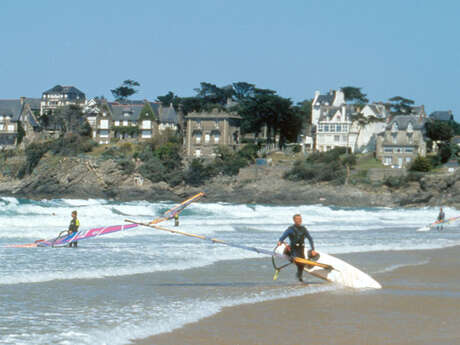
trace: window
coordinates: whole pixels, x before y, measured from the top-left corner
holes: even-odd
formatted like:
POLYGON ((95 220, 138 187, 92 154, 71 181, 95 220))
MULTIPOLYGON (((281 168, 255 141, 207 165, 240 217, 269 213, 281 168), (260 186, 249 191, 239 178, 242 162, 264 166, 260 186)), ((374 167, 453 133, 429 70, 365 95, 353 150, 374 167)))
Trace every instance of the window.
POLYGON ((151 120, 143 120, 142 123, 142 128, 145 129, 151 129, 151 120))
POLYGON ((201 150, 200 149, 196 149, 195 151, 195 155, 196 157, 200 157, 201 155, 201 150))
POLYGON ((152 134, 150 130, 143 130, 141 133, 141 137, 144 138, 151 138, 152 136, 152 134))
POLYGON ((107 130, 102 130, 101 132, 100 130, 99 136, 102 138, 108 138, 109 134, 107 130))
POLYGON ((345 124, 343 126, 342 124, 342 129, 344 132, 348 132, 348 126, 349 125, 345 124))
POLYGON ((8 131, 12 131, 10 132, 14 131, 14 125, 8 125, 8 131))
POLYGON ((393 148, 391 147, 384 147, 384 152, 387 153, 392 153, 393 152, 393 148))
POLYGON ((330 130, 331 132, 335 132, 335 124, 331 124, 330 126, 330 130))
POLYGON ((384 159, 383 164, 386 165, 391 165, 392 163, 392 157, 390 156, 384 156, 384 159))
POLYGON ((347 142, 347 135, 342 135, 342 140, 343 142, 347 142))
POLYGON ((334 135, 334 140, 335 142, 339 142, 340 140, 340 135, 334 135))
POLYGON ((411 157, 406 157, 405 160, 406 160, 406 164, 409 164, 411 161, 412 160, 411 157))
POLYGON ((123 121, 123 126, 128 126, 128 121, 124 120, 126 121, 123 121))
POLYGON ((341 132, 342 129, 340 124, 337 124, 336 126, 336 130, 337 132, 341 132))
POLYGON ((103 129, 108 129, 108 120, 101 120, 100 123, 100 128, 103 129))
POLYGON ((206 144, 209 143, 210 139, 210 135, 209 134, 205 134, 205 142, 206 144))
POLYGON ((199 144, 201 143, 201 134, 197 134, 196 137, 196 143, 199 144))
POLYGON ((399 147, 395 147, 394 150, 395 153, 402 153, 403 152, 403 148, 399 147))
POLYGON ((217 145, 219 142, 220 138, 220 134, 215 134, 214 137, 214 141, 217 145))
POLYGON ((404 151, 407 153, 413 153, 414 152, 414 148, 412 147, 406 147, 404 151))
POLYGON ((322 132, 323 130, 323 126, 324 125, 320 124, 318 126, 318 132, 322 132))
POLYGON ((329 125, 327 124, 325 124, 323 128, 324 128, 324 132, 329 132, 329 125))
POLYGON ((398 135, 394 134, 392 136, 392 142, 393 144, 397 144, 397 136, 398 135))
POLYGON ((120 121, 115 121, 114 124, 116 126, 120 126, 120 121))

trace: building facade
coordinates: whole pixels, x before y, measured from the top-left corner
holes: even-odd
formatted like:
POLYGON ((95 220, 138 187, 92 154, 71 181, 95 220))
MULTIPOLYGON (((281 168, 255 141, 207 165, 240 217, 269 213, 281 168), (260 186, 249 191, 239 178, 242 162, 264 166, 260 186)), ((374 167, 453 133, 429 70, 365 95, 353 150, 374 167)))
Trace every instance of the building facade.
POLYGON ((185 149, 187 157, 213 157, 215 149, 220 145, 226 145, 236 150, 240 143, 240 129, 241 117, 234 113, 229 113, 221 111, 215 109, 211 112, 198 113, 194 112, 189 114, 185 117, 186 128, 185 143, 185 149))
POLYGON ((72 86, 66 86, 56 85, 56 86, 42 93, 40 115, 51 112, 60 107, 71 105, 85 106, 86 102, 86 97, 84 93, 76 88, 72 86))
POLYGON ((396 168, 408 168, 415 158, 419 155, 423 157, 426 156, 426 143, 424 137, 424 131, 426 118, 412 115, 400 115, 394 117, 387 125, 384 132, 378 135, 377 140, 376 156, 384 165, 396 168))
POLYGON ((91 99, 85 108, 86 118, 92 129, 93 140, 101 144, 109 144, 111 139, 126 140, 148 140, 154 137, 166 129, 178 130, 179 116, 172 105, 166 107, 156 102, 142 101, 132 101, 127 104, 121 104, 117 102, 108 102, 104 100, 91 99))
POLYGON ((5 100, 0 100, 0 149, 7 149, 14 148, 17 144, 20 126, 23 130, 22 137, 23 142, 28 143, 34 140, 39 129, 39 124, 36 118, 35 114, 39 109, 39 100, 23 97, 19 99, 5 100))

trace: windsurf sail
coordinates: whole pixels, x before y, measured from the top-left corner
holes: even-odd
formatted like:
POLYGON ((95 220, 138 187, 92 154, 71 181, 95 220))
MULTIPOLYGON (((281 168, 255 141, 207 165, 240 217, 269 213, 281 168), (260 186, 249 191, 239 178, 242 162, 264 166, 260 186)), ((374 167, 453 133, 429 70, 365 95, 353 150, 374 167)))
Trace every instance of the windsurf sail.
POLYGON ((458 217, 453 217, 443 220, 437 221, 425 226, 418 229, 416 230, 419 231, 428 231, 435 227, 439 225, 447 225, 455 222, 459 220, 460 220, 460 216, 456 216, 458 217))
MULTIPOLYGON (((115 225, 90 229, 77 232, 78 233, 68 234, 67 230, 63 231, 55 238, 47 240, 38 240, 33 243, 26 244, 8 245, 6 247, 24 248, 41 247, 60 247, 65 246, 73 242, 79 241, 117 232, 132 229, 138 227, 138 225, 132 222, 131 224, 115 225)), ((148 224, 157 224, 161 222, 172 218, 181 212, 189 205, 193 202, 202 198, 206 194, 200 192, 167 211, 160 217, 155 219, 148 224)))
POLYGON ((157 224, 163 221, 168 220, 173 218, 181 212, 189 205, 193 202, 200 200, 201 198, 205 196, 205 193, 201 192, 197 194, 184 201, 178 205, 166 211, 162 216, 162 217, 154 219, 153 221, 149 222, 149 224, 154 225, 152 224, 157 224))
MULTIPOLYGON (((232 243, 217 239, 206 236, 189 233, 176 230, 169 229, 155 224, 147 223, 137 222, 133 220, 125 219, 125 221, 130 223, 144 226, 172 233, 200 239, 205 240, 210 242, 224 245, 241 249, 255 252, 261 254, 272 256, 277 256, 282 257, 284 256, 280 255, 273 251, 243 245, 232 243)), ((317 266, 327 269, 333 269, 333 266, 323 264, 318 262, 298 257, 293 257, 292 260, 297 263, 300 263, 308 265, 317 266)))

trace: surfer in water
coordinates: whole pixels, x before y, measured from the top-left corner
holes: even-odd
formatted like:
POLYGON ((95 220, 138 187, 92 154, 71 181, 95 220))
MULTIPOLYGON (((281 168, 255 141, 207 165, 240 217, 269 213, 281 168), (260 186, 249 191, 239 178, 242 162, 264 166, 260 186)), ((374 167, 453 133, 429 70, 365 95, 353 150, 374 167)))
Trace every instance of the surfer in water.
MULTIPOLYGON (((74 210, 71 215, 72 217, 68 230, 68 234, 74 234, 77 232, 80 225, 80 223, 77 217, 77 212, 78 211, 74 210)), ((78 243, 76 240, 75 242, 71 242, 69 245, 69 247, 77 247, 78 243)))
POLYGON ((445 219, 445 214, 442 207, 440 209, 439 215, 438 213, 437 221, 441 223, 437 225, 437 229, 440 231, 444 230, 443 229, 443 223, 445 219))
MULTIPOLYGON (((305 259, 305 238, 307 238, 309 242, 311 249, 309 252, 309 257, 315 258, 318 254, 314 249, 314 245, 313 240, 306 227, 302 225, 302 218, 300 214, 295 214, 293 217, 294 224, 287 228, 281 236, 278 242, 279 247, 287 237, 289 237, 290 243, 290 251, 288 254, 292 257, 297 257, 305 259)), ((297 272, 296 276, 299 281, 303 283, 303 271, 305 265, 296 262, 297 268, 297 272)))

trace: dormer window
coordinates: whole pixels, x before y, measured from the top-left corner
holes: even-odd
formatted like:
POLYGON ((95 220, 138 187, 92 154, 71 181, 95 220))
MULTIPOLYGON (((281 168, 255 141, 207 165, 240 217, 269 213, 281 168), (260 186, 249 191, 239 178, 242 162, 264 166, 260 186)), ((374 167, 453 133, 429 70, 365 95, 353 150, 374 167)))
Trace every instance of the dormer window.
POLYGON ((409 134, 413 133, 413 128, 412 123, 409 123, 407 127, 407 131, 409 134))
POLYGON ((392 132, 396 132, 400 129, 399 128, 396 122, 394 123, 393 124, 391 130, 392 132))
POLYGON ((128 112, 124 112, 123 115, 125 117, 129 117, 130 115, 130 113, 128 112))

